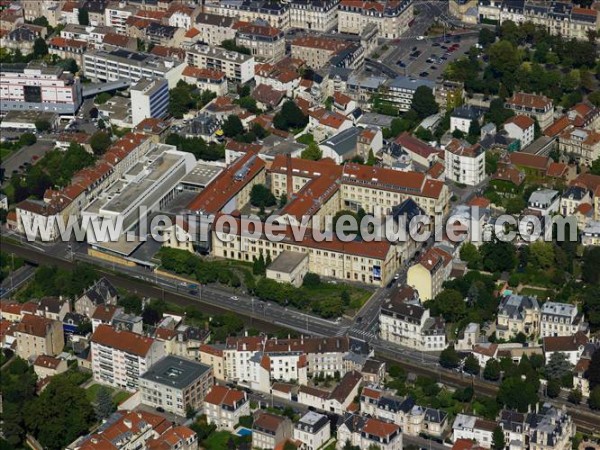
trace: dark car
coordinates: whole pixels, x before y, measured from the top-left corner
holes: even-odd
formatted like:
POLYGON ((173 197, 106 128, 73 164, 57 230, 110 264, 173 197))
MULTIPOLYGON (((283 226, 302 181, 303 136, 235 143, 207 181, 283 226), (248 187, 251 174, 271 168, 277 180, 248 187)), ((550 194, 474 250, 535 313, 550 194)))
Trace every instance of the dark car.
POLYGON ((433 65, 431 66, 430 67, 431 70, 435 70, 438 68, 434 65, 433 65))
POLYGON ((441 48, 442 49, 446 50, 448 47, 444 45, 442 45, 441 48))
POLYGON ((432 44, 432 47, 439 47, 441 44, 438 42, 436 42, 432 44))
POLYGON ((414 52, 419 48, 416 46, 414 46, 412 49, 413 53, 414 52))
POLYGON ((422 71, 419 75, 420 77, 425 78, 429 76, 429 73, 425 71, 423 73, 422 71))

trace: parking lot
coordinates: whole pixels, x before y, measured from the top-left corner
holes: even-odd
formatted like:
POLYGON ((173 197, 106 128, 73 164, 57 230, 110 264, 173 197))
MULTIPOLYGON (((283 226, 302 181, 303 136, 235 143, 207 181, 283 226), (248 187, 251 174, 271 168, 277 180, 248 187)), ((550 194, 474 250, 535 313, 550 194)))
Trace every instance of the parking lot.
POLYGON ((384 55, 382 60, 388 67, 393 68, 400 75, 434 80, 440 76, 449 62, 453 61, 465 55, 473 45, 477 43, 478 37, 476 33, 466 33, 462 35, 447 35, 445 39, 443 37, 408 40, 396 42, 390 44, 391 49, 384 55))

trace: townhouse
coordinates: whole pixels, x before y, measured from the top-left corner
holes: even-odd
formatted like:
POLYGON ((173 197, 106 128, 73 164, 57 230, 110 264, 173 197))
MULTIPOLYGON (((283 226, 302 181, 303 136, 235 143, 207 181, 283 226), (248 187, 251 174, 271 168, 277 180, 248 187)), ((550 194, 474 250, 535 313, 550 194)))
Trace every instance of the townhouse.
POLYGON ((118 293, 117 289, 104 277, 97 281, 76 300, 74 304, 74 311, 79 314, 92 318, 96 309, 100 306, 109 305, 116 306, 118 293))
POLYGON ((293 437, 296 440, 302 443, 301 449, 305 450, 317 450, 330 440, 331 436, 331 424, 329 418, 325 415, 312 411, 308 411, 301 417, 299 421, 294 424, 293 437))
POLYGON ((21 320, 17 325, 14 331, 16 346, 16 354, 21 358, 27 360, 42 355, 55 356, 62 352, 64 345, 64 334, 62 324, 60 321, 53 320, 31 314, 24 314, 21 320))
POLYGON ((250 404, 246 392, 219 385, 214 385, 204 399, 203 412, 207 419, 207 424, 214 424, 218 430, 227 430, 232 432, 238 424, 241 417, 250 415, 250 404))
POLYGON ((197 87, 202 92, 207 90, 212 92, 219 96, 225 95, 228 90, 227 78, 224 72, 212 69, 204 69, 191 66, 187 66, 182 73, 182 80, 197 87))
POLYGON ((549 301, 542 306, 540 313, 540 338, 551 336, 570 336, 574 335, 578 332, 589 333, 588 325, 585 321, 583 312, 579 311, 576 305, 553 302, 549 301))
POLYGON ((565 131, 559 135, 559 150, 567 154, 575 156, 581 163, 590 166, 596 159, 600 158, 600 133, 594 129, 576 128, 572 128, 565 131))
POLYGON ((291 0, 289 3, 290 28, 297 28, 311 30, 319 32, 325 32, 337 28, 338 20, 338 7, 341 0, 291 0))
POLYGON ((440 351, 446 348, 445 321, 440 317, 430 318, 430 311, 421 305, 395 299, 388 299, 380 307, 379 322, 380 337, 384 340, 408 347, 416 350, 427 351, 440 351))
POLYGON ((204 3, 204 11, 208 13, 229 17, 237 17, 240 21, 253 22, 260 20, 268 22, 271 27, 279 28, 285 31, 289 26, 290 22, 289 7, 287 3, 272 2, 265 0, 247 0, 235 1, 227 0, 223 1, 215 0, 210 0, 204 3))
POLYGON ((35 360, 33 364, 34 371, 39 379, 43 379, 47 377, 51 377, 64 372, 68 370, 67 361, 63 359, 59 359, 51 356, 45 355, 39 355, 35 360))
POLYGON ((205 69, 217 70, 223 72, 231 82, 243 84, 253 79, 255 72, 255 60, 253 56, 221 49, 204 45, 198 45, 193 49, 188 50, 186 60, 189 66, 205 69))
POLYGON ((537 121, 541 129, 545 129, 553 122, 554 108, 552 100, 542 95, 533 94, 521 92, 517 92, 510 98, 506 100, 505 107, 514 111, 515 114, 527 116, 537 121))
POLYGON ((588 205, 591 211, 592 198, 591 194, 587 188, 575 185, 566 188, 561 197, 559 211, 564 216, 574 215, 582 205, 588 205))
POLYGON ((524 148, 534 141, 535 122, 531 117, 523 115, 515 115, 507 120, 503 125, 503 127, 507 134, 510 138, 519 140, 520 144, 520 148, 524 148))
POLYGON ((97 327, 91 338, 91 354, 93 378, 100 383, 133 392, 139 389, 140 376, 146 372, 150 367, 165 356, 164 344, 152 338, 128 331, 117 330, 108 325, 101 324, 97 327))
POLYGON ((252 430, 252 447, 260 449, 274 449, 293 436, 293 426, 292 421, 288 418, 273 414, 268 412, 258 411, 255 414, 252 430))
POLYGON ((197 411, 201 409, 205 398, 214 383, 212 367, 186 359, 170 355, 163 358, 151 366, 148 371, 141 375, 139 383, 142 403, 155 408, 160 408, 180 416, 185 416, 190 410, 197 411))
POLYGON ((235 41, 238 46, 242 46, 248 48, 257 61, 278 61, 285 56, 285 36, 282 30, 273 27, 253 24, 239 23, 235 25, 237 31, 235 41))
POLYGON ((370 1, 342 0, 339 5, 338 18, 338 32, 343 33, 356 34, 360 34, 365 27, 370 24, 374 24, 377 28, 379 32, 379 37, 389 39, 396 39, 402 35, 409 27, 414 17, 412 0, 390 1, 370 1))
POLYGON ((540 308, 536 297, 526 296, 512 294, 502 298, 499 305, 496 323, 496 337, 500 339, 509 340, 515 337, 517 334, 522 333, 528 336, 536 336, 540 328, 540 308))
POLYGON ((194 28, 198 30, 200 40, 210 46, 219 46, 225 40, 235 40, 236 31, 233 26, 236 21, 235 17, 230 17, 202 12, 196 18, 194 28))
POLYGON ((417 291, 421 301, 426 301, 435 298, 442 290, 442 284, 449 278, 452 267, 452 256, 444 250, 436 247, 432 247, 419 257, 419 261, 408 269, 407 276, 407 284, 417 291))
POLYGON ((454 182, 471 186, 475 186, 484 181, 486 177, 485 168, 485 160, 486 150, 479 144, 470 144, 463 140, 454 138, 445 146, 445 169, 446 179, 454 182))
POLYGON ((331 65, 353 69, 357 69, 361 68, 364 62, 364 50, 361 46, 345 40, 315 36, 306 36, 293 39, 291 43, 291 57, 305 61, 308 66, 316 70, 331 65))
POLYGON ((468 105, 463 105, 456 108, 451 112, 450 119, 450 131, 459 130, 465 134, 468 134, 472 123, 476 122, 480 124, 483 119, 483 112, 481 109, 468 105))
POLYGON ((400 450, 403 448, 402 443, 402 433, 400 427, 395 424, 385 422, 378 419, 366 417, 354 414, 345 414, 342 420, 342 424, 338 428, 336 449, 341 450, 347 442, 360 448, 368 448, 373 445, 382 450, 400 450))
POLYGON ((491 448, 493 441, 493 433, 498 424, 495 422, 477 418, 477 417, 464 414, 458 414, 455 419, 452 427, 453 431, 452 436, 452 442, 455 442, 460 439, 466 439, 475 441, 481 446, 488 449, 491 448))
POLYGON ((362 379, 362 375, 356 371, 352 371, 346 373, 332 391, 312 387, 303 385, 298 389, 298 403, 314 407, 322 411, 331 412, 341 415, 345 413, 354 399, 358 394, 362 379))
POLYGON ((529 427, 529 448, 532 450, 556 450, 568 448, 570 439, 574 436, 576 429, 571 417, 566 411, 564 404, 560 409, 548 403, 544 403, 541 407, 536 407, 536 412, 528 415, 527 420, 529 427))

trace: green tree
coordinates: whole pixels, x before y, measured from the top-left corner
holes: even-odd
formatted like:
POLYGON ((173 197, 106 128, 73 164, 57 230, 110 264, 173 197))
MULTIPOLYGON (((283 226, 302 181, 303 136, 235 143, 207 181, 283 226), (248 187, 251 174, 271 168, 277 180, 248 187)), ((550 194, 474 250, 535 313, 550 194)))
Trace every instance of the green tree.
POLYGON ((52 126, 48 120, 43 119, 39 119, 35 121, 35 126, 37 131, 40 132, 46 132, 51 130, 52 126))
POLYGON ((436 316, 441 315, 450 321, 455 322, 463 318, 466 313, 466 307, 464 297, 461 292, 454 289, 445 289, 433 299, 425 303, 426 306, 432 310, 432 315, 436 316))
POLYGON ((449 345, 448 347, 441 352, 439 360, 441 366, 448 369, 453 369, 458 367, 460 363, 460 358, 453 345, 449 345))
POLYGON ((465 242, 467 243, 463 244, 460 250, 460 259, 466 262, 469 269, 479 269, 481 262, 481 257, 477 248, 475 245, 469 242, 465 242))
POLYGON ((369 150, 369 151, 367 160, 365 164, 369 166, 374 166, 377 162, 377 160, 372 149, 369 150))
POLYGON ((501 450, 505 449, 506 445, 503 429, 499 426, 498 426, 494 429, 493 434, 492 449, 495 450, 501 450))
POLYGON ((534 405, 538 402, 537 387, 535 383, 530 383, 526 380, 522 380, 519 375, 518 377, 508 377, 503 380, 500 386, 497 396, 497 400, 499 404, 510 409, 515 409, 521 412, 527 412, 529 405, 534 405))
POLYGON ((501 372, 500 364, 497 360, 493 359, 489 359, 486 364, 484 369, 483 376, 486 380, 495 381, 499 380, 501 372))
POLYGON ((258 207, 268 207, 276 205, 276 198, 267 187, 261 184, 255 184, 251 190, 250 198, 250 202, 253 206, 258 207))
POLYGON ((19 144, 22 146, 29 146, 34 144, 38 141, 37 140, 36 136, 32 133, 28 132, 22 134, 19 139, 19 144))
POLYGON ((488 47, 495 42, 496 38, 496 36, 495 32, 487 28, 482 28, 479 33, 478 43, 484 48, 488 47))
POLYGON ((132 292, 127 292, 124 296, 120 296, 118 300, 118 305, 124 308, 124 311, 129 314, 134 314, 138 315, 142 313, 142 299, 137 295, 130 293, 132 292))
POLYGON ((472 353, 470 353, 465 360, 464 367, 464 371, 467 373, 478 376, 480 372, 480 367, 477 358, 474 357, 472 353))
POLYGON ((588 406, 593 410, 600 410, 600 386, 596 386, 590 393, 590 395, 588 401, 588 406))
POLYGON ((538 267, 545 269, 550 268, 554 265, 555 255, 554 250, 554 246, 552 243, 541 241, 537 241, 532 243, 529 247, 530 254, 534 264, 538 267))
POLYGON ((58 450, 64 448, 78 437, 88 431, 95 419, 94 409, 87 398, 84 390, 73 383, 66 373, 59 376, 54 377, 37 399, 26 406, 24 415, 27 427, 43 446, 51 450, 58 450))
POLYGON ((321 283, 320 276, 317 274, 311 272, 307 272, 303 279, 303 286, 306 287, 313 288, 319 286, 321 283))
POLYGON ((486 242, 481 246, 480 251, 482 258, 484 269, 490 272, 503 271, 509 271, 515 268, 517 260, 516 251, 514 244, 497 240, 492 242, 486 242))
POLYGON ((600 107, 600 90, 595 90, 597 91, 592 92, 588 95, 588 99, 594 106, 599 107, 600 107))
POLYGON ((236 45, 235 40, 231 39, 227 39, 229 40, 224 40, 222 41, 220 46, 226 50, 244 54, 250 55, 251 51, 247 47, 241 46, 236 45))
POLYGON ((600 386, 600 349, 596 349, 592 356, 589 366, 585 374, 589 382, 591 390, 598 386, 600 386))
POLYGON ((222 125, 222 131, 226 137, 234 137, 240 135, 244 132, 244 128, 240 118, 235 115, 229 115, 222 125))
POLYGON ((509 198, 506 202, 506 212, 509 214, 520 214, 527 205, 526 201, 521 197, 517 196, 509 198))
POLYGON ((321 159, 323 155, 321 150, 318 144, 312 141, 301 153, 301 158, 308 160, 317 161, 321 159))
POLYGON ((568 401, 576 405, 580 404, 582 400, 582 394, 580 390, 576 389, 572 389, 569 393, 568 397, 568 401))
POLYGON ((467 141, 472 144, 474 144, 478 141, 480 137, 481 129, 478 121, 476 120, 472 120, 470 124, 468 132, 467 141))
POLYGON ((308 123, 308 118, 292 100, 288 100, 283 105, 280 112, 275 115, 273 121, 275 128, 287 131, 290 129, 297 129, 304 128, 308 123))
POLYGON ((80 25, 89 25, 89 14, 88 10, 84 7, 79 7, 78 12, 78 21, 80 25))
POLYGON ((552 398, 556 398, 560 395, 561 389, 561 384, 560 380, 556 379, 551 379, 553 380, 548 381, 546 393, 547 393, 548 397, 552 398))
POLYGON ((262 251, 259 256, 259 258, 255 258, 253 264, 253 274, 256 275, 264 275, 266 271, 266 263, 262 251))
POLYGON ((438 112, 439 111, 439 107, 435 100, 432 90, 426 86, 419 86, 415 91, 413 98, 411 109, 415 111, 420 119, 423 119, 438 112))
POLYGON ((432 132, 428 129, 422 128, 424 127, 419 127, 415 132, 415 136, 419 139, 420 139, 424 141, 432 141, 434 138, 432 132))
POLYGON ((111 139, 109 135, 104 131, 98 131, 92 135, 90 139, 90 145, 95 155, 99 155, 104 154, 111 144, 111 139))
POLYGON ((582 279, 586 282, 594 284, 600 284, 600 247, 593 247, 586 249, 583 256, 582 279))
POLYGON ((249 96, 245 96, 247 97, 242 97, 237 100, 237 104, 248 111, 253 114, 258 114, 260 113, 260 109, 258 107, 255 99, 249 96))
POLYGON ((48 54, 48 47, 44 38, 40 37, 39 37, 34 41, 33 52, 34 56, 39 58, 44 56, 48 54))
POLYGON ((485 117, 487 121, 492 122, 498 127, 501 127, 504 122, 511 117, 514 116, 514 112, 507 108, 505 108, 503 99, 497 98, 491 101, 489 110, 485 117))
POLYGON ((571 372, 572 368, 571 364, 563 352, 553 352, 548 362, 545 367, 546 377, 550 380, 560 380, 562 377, 571 372))
POLYGON ((101 420, 106 419, 114 411, 114 407, 112 399, 111 393, 105 386, 101 386, 97 393, 96 398, 95 412, 98 419, 101 420))
POLYGON ((107 92, 105 92, 98 94, 94 99, 94 103, 98 105, 100 105, 104 104, 109 100, 113 97, 112 96, 111 94, 107 92))

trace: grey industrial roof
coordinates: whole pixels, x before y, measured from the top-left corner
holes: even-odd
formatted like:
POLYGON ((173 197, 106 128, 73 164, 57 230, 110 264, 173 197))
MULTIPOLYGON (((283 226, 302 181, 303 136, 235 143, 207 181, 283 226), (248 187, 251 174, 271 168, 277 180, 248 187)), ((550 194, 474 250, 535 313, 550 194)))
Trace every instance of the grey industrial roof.
POLYGON ((210 366, 186 359, 170 355, 163 358, 152 366, 149 370, 142 375, 140 378, 178 389, 183 389, 190 385, 207 371, 211 369, 210 366))

